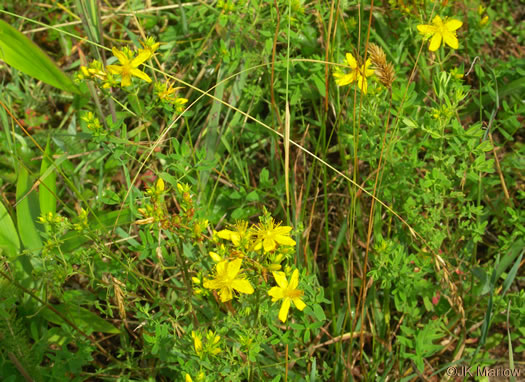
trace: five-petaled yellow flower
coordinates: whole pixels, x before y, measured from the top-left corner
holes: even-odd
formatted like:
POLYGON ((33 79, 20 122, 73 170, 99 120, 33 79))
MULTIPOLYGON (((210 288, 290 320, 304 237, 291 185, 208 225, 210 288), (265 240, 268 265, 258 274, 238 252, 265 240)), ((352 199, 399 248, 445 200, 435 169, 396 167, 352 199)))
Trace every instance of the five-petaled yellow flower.
POLYGON ((216 275, 214 279, 205 281, 203 286, 208 289, 218 289, 220 297, 222 302, 226 302, 233 299, 233 290, 246 294, 251 294, 255 291, 249 281, 241 277, 238 277, 243 259, 238 258, 230 262, 227 260, 222 261, 216 265, 216 275))
POLYGON ((351 70, 347 75, 337 69, 334 73, 334 77, 336 78, 336 84, 339 86, 343 86, 351 83, 357 81, 359 89, 365 94, 367 93, 367 78, 374 74, 374 70, 368 68, 371 64, 371 60, 367 59, 366 64, 359 66, 354 56, 350 53, 346 53, 346 60, 351 70))
POLYGON ((273 219, 271 219, 266 223, 260 223, 256 228, 257 240, 254 249, 259 250, 262 246, 265 252, 271 252, 277 247, 277 243, 281 245, 293 246, 297 243, 289 236, 292 229, 292 227, 288 226, 280 226, 279 222, 276 226, 273 219))
POLYGON ((429 47, 429 51, 436 51, 441 45, 442 40, 453 49, 458 49, 459 44, 456 35, 456 30, 460 28, 463 24, 460 20, 452 19, 443 21, 437 14, 432 21, 432 25, 418 25, 417 28, 421 34, 423 34, 427 37, 432 37, 429 47))
POLYGON ((119 61, 121 65, 108 65, 107 70, 113 74, 119 74, 121 77, 121 86, 124 87, 131 85, 131 76, 135 76, 144 80, 147 82, 151 82, 151 78, 137 67, 142 64, 151 57, 151 53, 146 50, 141 50, 137 56, 138 57, 133 58, 124 51, 120 51, 113 47, 112 51, 114 55, 119 61))
POLYGON ((299 281, 299 273, 297 269, 295 269, 292 275, 289 284, 284 272, 272 272, 273 275, 278 285, 277 287, 272 287, 268 293, 272 298, 272 302, 275 302, 283 298, 283 300, 278 317, 284 323, 287 318, 289 309, 292 301, 294 303, 295 307, 301 311, 307 306, 301 299, 304 291, 296 289, 299 281))

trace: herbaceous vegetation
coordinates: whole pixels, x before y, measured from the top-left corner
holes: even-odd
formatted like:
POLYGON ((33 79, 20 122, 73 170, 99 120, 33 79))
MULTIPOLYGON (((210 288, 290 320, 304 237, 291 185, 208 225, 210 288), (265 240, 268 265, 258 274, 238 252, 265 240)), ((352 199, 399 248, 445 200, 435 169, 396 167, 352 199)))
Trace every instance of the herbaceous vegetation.
POLYGON ((507 371, 516 381, 525 376, 525 301, 523 268, 525 242, 523 117, 525 113, 523 4, 514 0, 408 1, 297 0, 129 1, 73 0, 61 2, 4 2, 0 12, 0 370, 1 381, 434 381, 457 377, 464 368, 507 371))

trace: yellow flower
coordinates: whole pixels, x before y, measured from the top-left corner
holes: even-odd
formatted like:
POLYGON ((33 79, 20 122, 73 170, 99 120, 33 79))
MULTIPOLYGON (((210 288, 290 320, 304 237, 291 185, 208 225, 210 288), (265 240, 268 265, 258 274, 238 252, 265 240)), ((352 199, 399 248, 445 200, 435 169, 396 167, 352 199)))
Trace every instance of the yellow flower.
POLYGON ((133 58, 131 53, 128 54, 113 47, 112 51, 114 55, 119 61, 121 65, 108 65, 107 70, 113 74, 120 74, 121 78, 121 86, 125 87, 131 85, 131 75, 142 79, 147 82, 151 82, 151 78, 137 67, 142 64, 151 57, 151 52, 142 49, 137 56, 138 57, 133 58))
POLYGON ((142 50, 147 51, 150 53, 150 57, 154 55, 156 51, 159 47, 160 46, 160 42, 156 42, 154 37, 149 37, 144 41, 140 41, 140 42, 144 49, 142 50))
POLYGON ((192 337, 194 341, 194 347, 196 354, 200 356, 202 352, 203 344, 202 346, 202 341, 199 334, 197 332, 193 331, 192 332, 192 337))
POLYGON ((155 83, 155 92, 158 98, 162 101, 168 102, 174 105, 177 112, 181 113, 184 109, 184 105, 189 101, 186 98, 176 97, 176 91, 183 88, 181 87, 173 87, 173 85, 170 81, 163 83, 155 83))
POLYGON ((203 286, 208 289, 218 289, 220 297, 222 302, 226 302, 233 299, 233 290, 246 294, 252 294, 254 290, 249 281, 241 277, 238 277, 243 259, 238 258, 230 262, 227 260, 222 261, 216 265, 216 275, 214 279, 205 281, 203 286))
POLYGON ((288 226, 280 226, 280 223, 276 225, 272 217, 265 223, 261 223, 256 227, 257 241, 254 248, 255 250, 259 250, 263 246, 265 252, 269 252, 273 251, 277 247, 277 243, 281 245, 293 246, 297 243, 289 236, 292 229, 292 227, 288 226))
POLYGON ((444 23, 440 17, 437 14, 432 21, 432 25, 418 25, 417 28, 421 34, 424 34, 427 38, 432 36, 429 48, 430 51, 436 51, 440 47, 442 40, 453 49, 458 49, 459 44, 456 35, 456 30, 460 28, 464 24, 460 21, 455 19, 450 19, 444 23))
POLYGON ((248 229, 248 222, 244 221, 239 221, 231 228, 234 228, 234 231, 226 229, 217 232, 217 236, 222 239, 229 240, 237 247, 245 240, 249 240, 251 233, 248 229))
POLYGON ((193 382, 192 378, 191 377, 188 373, 186 373, 185 378, 185 382, 193 382))
POLYGON ((177 90, 182 89, 182 87, 173 87, 174 84, 169 81, 163 83, 159 82, 155 83, 155 90, 159 99, 171 102, 175 99, 174 95, 177 90))
POLYGON ((294 303, 295 307, 301 311, 307 306, 301 299, 304 291, 296 289, 298 285, 299 272, 296 268, 292 274, 289 284, 284 272, 272 272, 273 275, 278 285, 277 287, 272 287, 268 293, 272 298, 272 302, 275 302, 283 298, 283 300, 278 317, 284 323, 287 318, 289 309, 292 301, 294 303))
POLYGON ((359 66, 355 58, 351 53, 346 53, 346 59, 347 63, 351 69, 350 73, 345 74, 338 70, 334 72, 334 76, 336 79, 336 84, 339 86, 343 86, 351 83, 357 81, 359 89, 365 94, 367 93, 367 82, 366 78, 374 74, 374 70, 368 68, 371 64, 371 60, 367 59, 366 64, 359 66))
POLYGON ((347 63, 351 69, 350 73, 346 74, 339 71, 334 72, 334 76, 336 79, 336 84, 339 86, 343 86, 351 83, 357 80, 359 74, 359 70, 357 62, 353 55, 350 53, 346 53, 346 59, 347 63))
POLYGON ((175 98, 173 102, 172 102, 174 105, 177 112, 180 113, 184 111, 184 106, 188 101, 188 99, 184 98, 175 98))

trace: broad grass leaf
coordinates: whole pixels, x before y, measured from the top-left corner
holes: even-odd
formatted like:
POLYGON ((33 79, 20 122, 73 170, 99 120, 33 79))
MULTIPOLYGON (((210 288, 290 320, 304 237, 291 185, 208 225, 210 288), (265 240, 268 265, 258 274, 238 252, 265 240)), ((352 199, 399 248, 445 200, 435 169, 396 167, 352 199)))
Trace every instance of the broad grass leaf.
POLYGON ((12 257, 16 256, 20 248, 20 243, 17 231, 13 222, 7 210, 0 200, 0 250, 5 251, 8 256, 12 257))
POLYGON ((35 44, 25 36, 2 20, 0 20, 0 59, 4 61, 9 65, 22 72, 57 88, 70 92, 80 94, 79 90, 68 76, 62 72, 52 60, 35 44))

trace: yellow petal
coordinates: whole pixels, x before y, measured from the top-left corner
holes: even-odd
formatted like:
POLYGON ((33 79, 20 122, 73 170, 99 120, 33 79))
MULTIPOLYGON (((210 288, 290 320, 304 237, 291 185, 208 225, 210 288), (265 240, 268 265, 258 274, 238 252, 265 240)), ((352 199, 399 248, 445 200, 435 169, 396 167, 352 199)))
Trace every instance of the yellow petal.
POLYGON ((429 48, 430 51, 435 51, 439 48, 441 44, 442 36, 440 33, 435 33, 431 40, 431 42, 429 48))
POLYGON ((192 379, 190 375, 186 373, 185 378, 185 382, 192 382, 192 379))
POLYGON ((346 53, 346 60, 349 66, 353 69, 357 68, 357 63, 355 59, 351 53, 346 53))
POLYGON ((294 246, 296 243, 293 239, 288 236, 281 235, 277 235, 275 238, 275 241, 280 244, 283 245, 294 246))
POLYGON ((418 25, 417 28, 419 32, 423 34, 428 35, 434 34, 436 30, 434 26, 432 25, 418 25))
POLYGON ((128 64, 129 61, 126 55, 121 51, 120 51, 114 47, 112 49, 113 54, 119 61, 122 65, 124 65, 128 64))
POLYGON ((227 240, 231 240, 231 236, 233 233, 232 231, 225 229, 218 232, 217 231, 217 236, 220 238, 227 240))
POLYGON ((306 306, 306 304, 299 298, 295 298, 292 300, 295 306, 298 310, 303 311, 303 310, 306 306))
POLYGON ((145 73, 139 69, 133 68, 129 71, 132 75, 142 79, 147 82, 152 82, 151 78, 145 73))
POLYGON ((462 21, 454 19, 450 19, 452 20, 448 20, 445 24, 445 28, 449 31, 454 31, 458 29, 463 25, 462 21))
POLYGON ((239 246, 240 242, 240 235, 238 233, 234 232, 232 232, 231 236, 231 240, 234 245, 235 246, 239 246))
POLYGON ((437 15, 433 18, 432 22, 434 25, 439 27, 443 25, 443 23, 441 17, 438 15, 437 15))
POLYGON ((148 50, 140 50, 138 55, 132 60, 131 65, 136 68, 137 67, 141 64, 147 60, 151 57, 151 52, 148 50))
POLYGON ((299 273, 297 269, 295 269, 292 274, 288 287, 288 289, 292 289, 293 290, 297 288, 298 284, 299 277, 299 273))
POLYGON ((280 288, 284 289, 288 288, 288 282, 286 278, 286 276, 284 272, 272 272, 273 276, 274 276, 275 280, 280 288))
POLYGON ((364 76, 359 76, 358 81, 358 86, 361 91, 365 94, 367 93, 367 83, 366 78, 362 77, 364 76))
POLYGON ((455 33, 450 32, 446 32, 443 34, 443 38, 444 42, 452 48, 454 49, 458 49, 459 45, 458 43, 458 39, 456 38, 455 33))
POLYGON ((216 289, 220 288, 221 285, 218 284, 216 280, 206 280, 203 284, 204 287, 208 289, 216 289))
POLYGON ((242 259, 238 258, 228 264, 228 266, 227 273, 230 278, 233 279, 236 277, 239 272, 242 263, 242 259))
POLYGON ((288 234, 292 229, 292 227, 288 226, 278 226, 280 227, 276 227, 272 230, 277 234, 282 235, 288 234))
POLYGON ((232 288, 236 290, 241 293, 247 294, 251 294, 255 291, 254 290, 249 281, 244 279, 234 279, 232 283, 232 288))
POLYGON ((232 293, 232 289, 228 287, 223 287, 219 292, 219 294, 221 298, 221 302, 225 302, 229 301, 233 299, 232 293))
POLYGON ((214 252, 209 252, 210 257, 211 257, 214 262, 218 263, 222 261, 222 257, 216 253, 214 252))
POLYGON ((369 69, 369 68, 371 65, 372 64, 370 59, 367 59, 366 63, 362 69, 362 72, 363 70, 365 76, 368 77, 374 74, 375 70, 373 69, 369 69))
POLYGON ((263 240, 263 244, 265 252, 269 252, 273 251, 276 247, 276 241, 270 238, 267 238, 263 240))
POLYGON ((272 302, 278 301, 280 299, 284 298, 283 291, 283 289, 279 287, 272 287, 268 292, 268 293, 272 298, 272 302))
POLYGON ((340 76, 336 76, 336 75, 334 72, 334 77, 336 77, 336 82, 337 86, 344 86, 349 84, 355 80, 355 76, 353 72, 349 74, 342 74, 342 72, 340 76))
POLYGON ((119 74, 121 73, 123 68, 122 66, 113 65, 109 65, 105 68, 112 74, 119 74))
POLYGON ((288 314, 290 306, 290 300, 289 298, 285 298, 281 306, 278 317, 283 323, 286 321, 288 314))
POLYGON ((218 275, 221 275, 225 273, 227 266, 228 262, 229 261, 226 260, 222 261, 216 265, 216 270, 218 275))
POLYGON ((121 85, 122 87, 126 87, 131 85, 131 77, 128 73, 127 75, 123 74, 122 73, 121 85))

